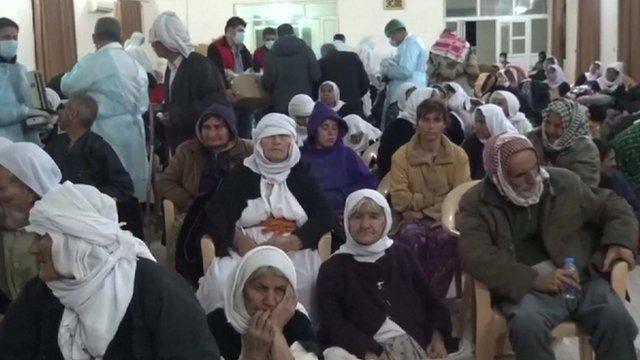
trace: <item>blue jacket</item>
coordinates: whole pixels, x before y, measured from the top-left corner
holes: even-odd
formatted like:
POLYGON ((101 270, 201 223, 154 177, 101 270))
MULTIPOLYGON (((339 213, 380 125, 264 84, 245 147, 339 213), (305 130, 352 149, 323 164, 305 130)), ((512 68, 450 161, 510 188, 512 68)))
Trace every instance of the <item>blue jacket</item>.
POLYGON ((390 103, 397 102, 396 90, 399 85, 405 82, 410 82, 417 87, 425 87, 427 84, 427 69, 428 53, 424 41, 416 35, 408 35, 401 44, 397 47, 397 53, 394 59, 395 64, 384 71, 384 74, 391 80, 388 86, 388 92, 390 99, 390 103))

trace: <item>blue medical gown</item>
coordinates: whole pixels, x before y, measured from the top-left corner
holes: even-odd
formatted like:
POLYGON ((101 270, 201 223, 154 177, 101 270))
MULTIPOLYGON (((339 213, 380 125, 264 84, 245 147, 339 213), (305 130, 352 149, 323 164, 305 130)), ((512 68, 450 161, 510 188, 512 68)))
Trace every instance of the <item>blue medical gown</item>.
POLYGON ((428 57, 428 53, 424 41, 419 37, 415 35, 408 35, 401 44, 397 47, 397 53, 394 59, 395 64, 384 71, 384 74, 391 80, 388 85, 389 104, 397 101, 396 94, 398 86, 405 82, 410 82, 419 87, 425 87, 427 83, 427 73, 426 73, 428 57))
POLYGON ((99 106, 98 116, 92 128, 93 131, 103 137, 112 147, 119 157, 123 165, 133 179, 135 195, 140 201, 146 198, 148 175, 148 163, 142 114, 148 109, 149 104, 147 75, 141 66, 117 43, 110 43, 97 51, 82 58, 61 80, 61 88, 63 93, 69 97, 77 93, 85 92, 94 98, 99 106))
POLYGON ((0 63, 0 137, 4 137, 14 142, 18 142, 36 139, 31 139, 32 135, 25 137, 24 128, 25 119, 27 118, 29 98, 29 83, 27 79, 27 72, 25 67, 18 63, 11 64, 5 63, 0 63))

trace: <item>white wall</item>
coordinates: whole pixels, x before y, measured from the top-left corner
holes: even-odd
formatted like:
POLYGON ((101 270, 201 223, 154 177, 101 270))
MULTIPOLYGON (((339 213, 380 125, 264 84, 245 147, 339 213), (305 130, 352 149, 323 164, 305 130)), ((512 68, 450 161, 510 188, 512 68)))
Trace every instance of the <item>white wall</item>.
POLYGON ((115 16, 115 12, 89 13, 90 0, 74 0, 75 30, 76 38, 77 54, 79 59, 88 54, 95 51, 95 47, 92 40, 92 36, 95 24, 98 19, 102 17, 115 16))
POLYGON ((618 60, 617 50, 618 42, 618 17, 619 5, 618 1, 602 0, 600 1, 601 7, 601 17, 600 21, 601 25, 600 42, 600 58, 604 66, 618 60))
POLYGON ((16 22, 20 28, 19 32, 18 61, 27 67, 28 70, 32 70, 36 68, 35 61, 35 45, 33 23, 33 18, 31 1, 21 0, 0 0, 0 16, 9 18, 16 22))

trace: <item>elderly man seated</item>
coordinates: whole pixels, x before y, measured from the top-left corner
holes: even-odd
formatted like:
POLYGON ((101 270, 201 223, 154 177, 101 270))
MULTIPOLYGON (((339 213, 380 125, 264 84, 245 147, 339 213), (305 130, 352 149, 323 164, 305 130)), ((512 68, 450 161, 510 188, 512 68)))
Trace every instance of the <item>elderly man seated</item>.
POLYGON ((511 343, 517 359, 555 359, 551 346, 551 330, 561 322, 568 319, 576 321, 589 335, 598 359, 636 359, 633 342, 638 330, 620 299, 613 291, 605 277, 616 260, 623 260, 634 266, 635 239, 638 235, 638 224, 628 203, 609 190, 590 188, 575 174, 565 169, 540 167, 533 145, 523 135, 503 133, 490 139, 485 146, 483 157, 487 177, 462 197, 458 222, 461 230, 460 253, 464 267, 473 277, 486 284, 494 295, 494 299, 507 318, 511 343), (577 271, 562 266, 568 257, 574 258, 577 271))
POLYGON ((0 137, 0 184, 0 314, 3 314, 8 302, 16 297, 25 283, 37 274, 37 265, 33 258, 28 254, 28 248, 34 238, 33 234, 28 234, 20 229, 27 225, 29 213, 35 202, 61 181, 61 175, 60 171, 54 162, 44 151, 34 144, 30 143, 12 143, 0 137))

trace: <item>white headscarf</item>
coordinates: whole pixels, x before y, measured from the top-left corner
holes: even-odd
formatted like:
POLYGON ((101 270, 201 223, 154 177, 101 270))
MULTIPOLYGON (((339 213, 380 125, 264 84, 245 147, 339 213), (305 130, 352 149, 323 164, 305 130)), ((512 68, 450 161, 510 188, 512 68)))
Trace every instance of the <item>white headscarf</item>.
POLYGON ((448 82, 444 85, 448 85, 454 89, 455 93, 449 97, 447 104, 450 110, 455 111, 463 110, 470 111, 472 107, 471 100, 469 96, 462 87, 461 85, 455 82, 448 82))
POLYGON ((295 268, 293 263, 287 255, 281 250, 272 246, 258 246, 245 254, 235 269, 233 277, 229 283, 228 291, 225 292, 225 303, 224 308, 226 317, 228 321, 237 332, 242 335, 247 332, 251 318, 248 312, 244 299, 244 288, 248 279, 257 270, 263 267, 270 266, 275 268, 282 272, 285 276, 294 290, 296 290, 297 278, 295 268))
POLYGON ((181 54, 186 58, 190 53, 194 51, 194 46, 191 42, 187 29, 174 11, 167 11, 160 14, 155 20, 149 32, 149 42, 159 41, 170 50, 181 54))
POLYGON ((49 191, 42 199, 36 202, 30 213, 28 231, 42 235, 49 234, 52 240, 51 251, 54 269, 66 279, 47 282, 47 286, 65 307, 58 334, 58 344, 65 359, 83 359, 102 358, 109 344, 115 335, 132 298, 138 256, 156 261, 145 244, 130 233, 120 229, 115 201, 95 188, 87 185, 77 185, 66 182, 49 191))
POLYGON ((414 88, 414 90, 417 86, 410 82, 406 82, 401 84, 400 84, 396 90, 396 94, 395 96, 398 100, 397 104, 400 111, 400 112, 405 111, 408 98, 407 93, 410 89, 414 88))
POLYGON ((10 145, 14 143, 10 140, 6 138, 2 137, 0 137, 0 148, 10 145))
POLYGON ((548 79, 544 81, 549 85, 550 89, 555 89, 559 87, 565 80, 565 75, 563 70, 559 65, 553 64, 555 65, 550 65, 549 68, 553 68, 555 70, 556 74, 556 79, 555 81, 551 81, 548 79))
POLYGON ((392 218, 390 206, 384 196, 375 190, 367 189, 362 189, 352 193, 347 197, 344 210, 343 217, 345 233, 347 238, 346 242, 336 251, 336 254, 344 253, 353 255, 356 260, 362 262, 374 262, 383 256, 385 252, 394 242, 387 236, 392 226, 392 218), (368 198, 374 201, 378 205, 384 209, 386 223, 385 228, 380 239, 372 245, 361 245, 353 238, 349 231, 349 218, 355 210, 356 204, 357 206, 363 198, 368 198))
POLYGON ((62 176, 58 167, 50 156, 44 150, 32 143, 20 142, 7 145, 0 152, 0 166, 5 168, 42 198, 48 191, 60 183, 62 176))
POLYGON ((139 32, 134 32, 129 39, 125 42, 124 49, 131 56, 142 66, 146 73, 150 73, 153 74, 153 66, 147 54, 142 46, 144 44, 145 38, 143 34, 139 32))
POLYGON ((418 88, 412 92, 407 100, 406 105, 404 111, 401 111, 398 117, 399 118, 409 121, 411 124, 416 125, 417 123, 417 108, 424 100, 429 99, 434 96, 434 89, 429 87, 424 88, 418 88))
POLYGON ((309 117, 313 110, 315 103, 311 97, 305 94, 298 94, 293 97, 290 101, 288 105, 288 112, 290 117, 294 118, 299 116, 304 117, 309 117))
POLYGON ((499 98, 503 98, 507 103, 507 107, 509 116, 508 119, 520 134, 525 134, 533 129, 532 125, 523 113, 519 112, 520 108, 520 103, 518 99, 515 95, 508 91, 504 91, 500 90, 492 93, 489 101, 491 102, 495 99, 499 98))
POLYGON ((255 172, 268 180, 278 183, 285 183, 292 167, 296 165, 299 161, 301 156, 299 149, 296 144, 296 126, 295 121, 286 115, 275 113, 271 113, 264 116, 253 131, 252 135, 254 146, 254 150, 253 154, 244 160, 243 164, 255 172), (290 135, 292 139, 288 159, 280 163, 273 163, 266 158, 260 140, 273 135, 290 135))
MULTIPOLYGON (((492 136, 507 132, 508 133, 518 133, 517 129, 514 127, 504 114, 503 110, 499 106, 492 104, 486 104, 478 107, 476 112, 480 111, 484 115, 485 121, 491 135, 492 136)), ((486 139, 480 139, 482 141, 486 139)))
POLYGON ((595 81, 599 79, 601 77, 602 73, 602 63, 599 61, 594 61, 591 65, 595 64, 599 65, 599 68, 597 72, 595 73, 591 73, 590 69, 586 72, 584 74, 587 81, 595 81))
POLYGON ((601 77, 597 81, 602 93, 611 93, 615 91, 623 82, 623 62, 615 62, 608 65, 605 71, 601 77), (613 69, 617 71, 618 75, 614 81, 608 81, 606 77, 606 70, 613 69))
POLYGON ((318 99, 321 100, 321 92, 323 85, 328 85, 332 86, 335 105, 331 107, 333 111, 338 112, 345 104, 345 102, 340 99, 340 91, 338 85, 331 81, 324 81, 320 86, 318 92, 318 99))
POLYGON ((344 137, 342 142, 356 152, 361 153, 368 148, 370 142, 378 140, 383 133, 377 128, 364 120, 360 116, 353 114, 345 116, 344 119, 347 124, 349 129, 348 133, 344 137), (359 143, 353 144, 350 139, 351 135, 359 134, 357 133, 362 133, 363 135, 359 143))

